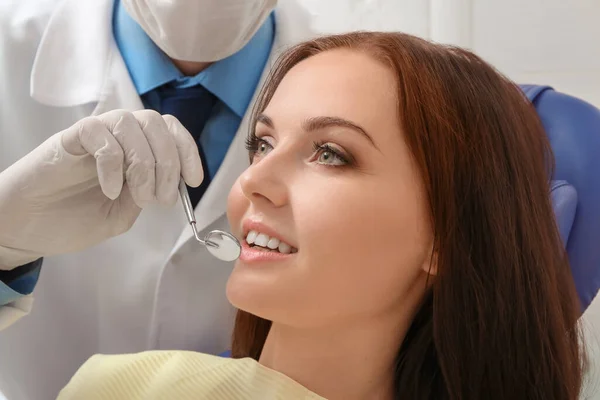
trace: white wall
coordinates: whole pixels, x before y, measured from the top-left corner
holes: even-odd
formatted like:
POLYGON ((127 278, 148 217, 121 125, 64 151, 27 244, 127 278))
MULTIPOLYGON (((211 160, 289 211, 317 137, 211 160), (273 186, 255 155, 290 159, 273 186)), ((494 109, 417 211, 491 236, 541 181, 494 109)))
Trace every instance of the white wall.
POLYGON ((313 25, 319 32, 334 33, 349 29, 388 30, 400 30, 444 43, 451 43, 472 49, 518 83, 550 84, 559 90, 584 99, 600 107, 600 0, 362 0, 300 0, 305 8, 313 16, 313 25))

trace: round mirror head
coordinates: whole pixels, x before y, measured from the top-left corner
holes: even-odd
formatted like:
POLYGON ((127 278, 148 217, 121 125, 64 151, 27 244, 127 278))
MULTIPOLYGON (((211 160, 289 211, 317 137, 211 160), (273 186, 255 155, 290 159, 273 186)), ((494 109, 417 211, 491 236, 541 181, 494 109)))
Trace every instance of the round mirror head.
POLYGON ((218 230, 213 230, 206 235, 204 239, 206 243, 207 250, 215 257, 223 261, 229 262, 238 259, 241 253, 241 246, 238 240, 232 234, 218 230))

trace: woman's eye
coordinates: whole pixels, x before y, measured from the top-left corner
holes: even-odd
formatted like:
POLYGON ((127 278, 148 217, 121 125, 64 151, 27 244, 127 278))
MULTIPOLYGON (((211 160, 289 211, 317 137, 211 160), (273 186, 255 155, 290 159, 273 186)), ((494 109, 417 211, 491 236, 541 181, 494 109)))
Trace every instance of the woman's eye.
POLYGON ((259 158, 264 156, 268 154, 273 148, 273 147, 266 139, 260 138, 253 134, 251 134, 246 141, 246 148, 249 152, 250 160, 253 161, 258 157, 259 158))
MULTIPOLYGON (((350 166, 354 165, 354 161, 353 157, 337 147, 338 146, 325 143, 313 143, 313 154, 310 161, 322 165, 329 167, 337 167, 350 166)), ((274 148, 268 139, 259 137, 253 134, 251 134, 246 141, 246 147, 249 152, 250 160, 251 162, 255 162, 269 154, 274 148)))
POLYGON ((316 158, 316 162, 323 165, 332 166, 342 166, 350 164, 347 159, 341 152, 327 144, 315 144, 316 158))
POLYGON ((339 160, 341 159, 335 155, 335 154, 328 151, 324 151, 319 155, 318 160, 318 162, 323 164, 336 165, 342 165, 344 164, 343 160, 339 160))
POLYGON ((272 146, 267 142, 263 140, 259 139, 259 141, 256 152, 256 155, 259 155, 263 156, 267 154, 272 150, 272 146))

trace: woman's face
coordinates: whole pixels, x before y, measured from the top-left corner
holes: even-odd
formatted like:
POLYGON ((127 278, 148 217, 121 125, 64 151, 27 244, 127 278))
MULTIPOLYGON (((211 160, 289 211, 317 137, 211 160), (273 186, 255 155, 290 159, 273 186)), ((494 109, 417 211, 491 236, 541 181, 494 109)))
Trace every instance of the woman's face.
POLYGON ((228 215, 233 232, 243 243, 243 251, 228 282, 227 295, 234 306, 269 320, 299 327, 315 326, 402 311, 407 300, 421 298, 431 257, 432 237, 426 200, 421 180, 403 138, 397 108, 397 86, 392 72, 376 60, 362 53, 349 50, 336 50, 319 54, 300 63, 288 72, 256 124, 256 137, 250 139, 253 164, 241 175, 231 190, 228 201, 228 215))

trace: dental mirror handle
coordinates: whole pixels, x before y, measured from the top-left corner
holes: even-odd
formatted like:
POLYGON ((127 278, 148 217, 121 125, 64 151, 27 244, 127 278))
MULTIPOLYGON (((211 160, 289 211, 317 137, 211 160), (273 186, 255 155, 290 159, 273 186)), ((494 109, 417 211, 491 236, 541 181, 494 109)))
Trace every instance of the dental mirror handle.
POLYGON ((238 240, 232 234, 218 230, 214 230, 208 233, 204 239, 200 237, 196 225, 196 221, 194 211, 185 182, 181 177, 179 184, 179 191, 182 203, 189 223, 193 231, 195 239, 207 248, 210 253, 217 258, 223 261, 229 262, 238 259, 241 253, 241 246, 238 240))
POLYGON ((185 181, 181 178, 179 182, 179 191, 181 199, 188 221, 191 225, 196 223, 194 211, 189 195, 185 181))
POLYGON ((206 246, 219 247, 219 245, 215 243, 206 241, 201 238, 198 233, 196 225, 196 221, 193 207, 189 195, 186 184, 183 178, 180 178, 179 185, 179 191, 182 203, 189 223, 193 231, 195 237, 197 241, 206 246))

